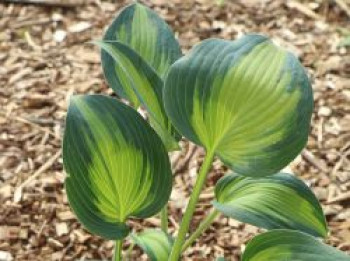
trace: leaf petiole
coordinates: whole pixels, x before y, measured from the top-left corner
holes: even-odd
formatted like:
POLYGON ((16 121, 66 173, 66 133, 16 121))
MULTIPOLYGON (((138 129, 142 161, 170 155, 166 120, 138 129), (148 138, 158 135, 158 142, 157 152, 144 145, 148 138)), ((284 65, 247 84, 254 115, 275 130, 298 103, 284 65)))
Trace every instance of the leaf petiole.
POLYGON ((133 248, 134 248, 135 244, 134 242, 131 242, 130 245, 126 251, 125 255, 127 259, 127 260, 131 260, 131 256, 133 248))
POLYGON ((200 224, 198 227, 186 241, 183 246, 182 248, 182 252, 183 252, 194 243, 197 238, 207 229, 208 229, 215 220, 220 214, 220 212, 215 209, 213 209, 205 218, 200 224))
POLYGON ((214 151, 209 151, 211 152, 207 152, 200 170, 194 187, 187 207, 181 222, 180 228, 172 249, 169 259, 169 261, 178 261, 181 255, 182 249, 183 244, 191 222, 194 211, 202 189, 205 183, 207 175, 211 167, 212 162, 214 157, 214 151))
POLYGON ((115 245, 113 260, 111 261, 121 261, 122 259, 122 240, 116 240, 115 245))
POLYGON ((165 233, 167 234, 168 232, 168 216, 167 203, 162 209, 160 213, 161 219, 161 230, 165 233))

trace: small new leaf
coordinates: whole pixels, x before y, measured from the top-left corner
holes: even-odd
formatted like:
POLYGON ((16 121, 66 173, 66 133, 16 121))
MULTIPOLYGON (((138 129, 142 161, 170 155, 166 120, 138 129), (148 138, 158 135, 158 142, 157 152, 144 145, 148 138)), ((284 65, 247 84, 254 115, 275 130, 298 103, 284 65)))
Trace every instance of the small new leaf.
POLYGON ((128 234, 129 230, 125 224, 126 218, 131 217, 147 218, 157 213, 168 201, 172 185, 172 177, 169 160, 166 149, 157 135, 142 117, 133 109, 110 97, 99 95, 88 95, 86 96, 74 96, 71 100, 66 120, 66 126, 63 144, 63 158, 64 166, 67 176, 65 183, 68 198, 72 208, 83 225, 91 232, 105 238, 114 240, 123 238, 128 234))
POLYGON ((152 261, 167 261, 170 254, 171 248, 173 243, 173 239, 168 235, 162 231, 153 229, 149 229, 139 234, 132 234, 131 237, 135 244, 142 248, 152 261))
POLYGON ((242 257, 242 261, 297 261, 295 260, 302 261, 350 261, 350 256, 334 248, 324 244, 320 241, 311 236, 298 231, 286 230, 273 230, 257 236, 251 240, 248 244, 242 257))
POLYGON ((310 189, 300 180, 290 174, 280 173, 278 174, 261 178, 252 178, 240 176, 233 174, 224 176, 217 184, 215 190, 216 199, 213 203, 214 207, 224 214, 239 221, 251 224, 266 229, 288 229, 299 230, 312 235, 324 238, 327 234, 327 227, 325 218, 321 207, 317 199, 310 189))

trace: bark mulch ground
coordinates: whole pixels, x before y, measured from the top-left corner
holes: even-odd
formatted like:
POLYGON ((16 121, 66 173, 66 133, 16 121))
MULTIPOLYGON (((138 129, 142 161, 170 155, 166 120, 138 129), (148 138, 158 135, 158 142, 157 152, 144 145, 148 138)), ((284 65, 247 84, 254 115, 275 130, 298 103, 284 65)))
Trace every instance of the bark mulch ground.
MULTIPOLYGON (((87 1, 70 1, 56 0, 47 5, 50 0, 40 0, 41 4, 18 4, 0 3, 0 217, 0 260, 53 260, 106 259, 111 257, 113 243, 91 235, 81 227, 69 208, 63 185, 65 175, 62 170, 61 143, 68 97, 74 93, 112 93, 105 83, 100 66, 99 51, 85 42, 101 38, 104 29, 127 1, 110 2, 97 0, 87 1)), ((310 185, 321 201, 330 227, 329 243, 350 253, 350 7, 346 0, 283 1, 279 0, 245 0, 229 1, 201 0, 154 0, 144 2, 162 16, 174 29, 185 52, 200 40, 210 37, 234 39, 248 32, 257 32, 271 36, 273 40, 298 55, 312 78, 315 102, 312 128, 307 147, 297 159, 290 165, 290 169, 310 185)), ((255 227, 221 217, 212 226, 185 254, 184 260, 211 260, 224 254, 228 260, 237 260, 247 241, 260 231, 255 227)), ((182 151, 171 156, 175 172, 174 189, 169 207, 173 216, 170 220, 172 230, 177 227, 203 157, 203 150, 184 141, 182 151)), ((206 214, 213 196, 212 186, 226 171, 217 160, 211 173, 193 224, 192 230, 206 214)), ((135 220, 131 222, 136 230, 159 225, 158 216, 142 221, 135 220)), ((137 247, 131 252, 131 260, 145 260, 146 258, 137 247)), ((123 247, 128 248, 129 241, 123 247)))

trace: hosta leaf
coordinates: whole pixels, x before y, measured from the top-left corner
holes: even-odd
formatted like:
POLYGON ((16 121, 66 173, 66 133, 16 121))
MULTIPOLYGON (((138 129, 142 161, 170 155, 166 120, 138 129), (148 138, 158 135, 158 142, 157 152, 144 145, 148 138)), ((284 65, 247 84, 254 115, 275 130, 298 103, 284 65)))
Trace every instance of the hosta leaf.
MULTIPOLYGON (((104 37, 105 41, 118 41, 128 46, 136 52, 161 78, 165 75, 172 63, 181 56, 181 49, 170 28, 157 14, 147 7, 137 3, 125 7, 108 28, 104 37)), ((102 53, 102 65, 105 75, 110 86, 116 93, 125 98, 130 98, 123 87, 124 78, 114 61, 104 50, 102 53)))
POLYGON ((300 180, 290 174, 278 173, 279 174, 261 178, 253 178, 234 175, 227 175, 220 179, 216 186, 215 193, 216 199, 213 203, 218 210, 228 216, 243 222, 267 229, 272 229, 283 228, 287 229, 300 230, 315 236, 325 237, 327 233, 327 227, 324 215, 321 207, 317 199, 310 189, 300 180))
POLYGON ((196 46, 185 56, 181 58, 172 65, 167 77, 163 94, 166 112, 179 132, 197 144, 204 146, 207 150, 213 152, 227 165, 237 173, 248 176, 266 176, 277 172, 294 159, 304 146, 307 140, 313 103, 312 92, 306 73, 297 59, 291 54, 279 48, 264 36, 256 35, 248 35, 234 42, 217 39, 211 39, 204 41, 196 46))
POLYGON ((139 234, 135 234, 131 235, 132 240, 139 246, 142 248, 152 261, 167 261, 170 254, 171 249, 173 242, 172 238, 164 232, 159 230, 149 229, 139 234))
POLYGON ((67 173, 67 177, 65 182, 68 198, 71 206, 79 219, 86 228, 93 233, 108 239, 117 239, 125 237, 129 231, 124 223, 129 216, 142 218, 149 217, 157 213, 165 205, 171 192, 172 178, 168 156, 166 151, 160 139, 143 118, 133 109, 110 97, 99 95, 89 95, 87 96, 74 96, 71 100, 66 120, 66 126, 63 144, 63 155, 64 167, 67 173))
POLYGON ((324 244, 311 236, 298 231, 286 230, 273 230, 257 236, 251 240, 248 244, 242 257, 242 261, 317 261, 350 261, 350 256, 334 248, 324 244))
POLYGON ((151 124, 163 141, 169 151, 173 150, 178 148, 177 138, 180 138, 170 123, 165 112, 163 104, 162 95, 163 82, 158 76, 139 55, 127 46, 119 42, 94 41, 99 46, 111 56, 115 63, 117 69, 116 73, 123 80, 121 85, 130 98, 130 100, 136 103, 140 102, 146 108, 149 113, 151 124))

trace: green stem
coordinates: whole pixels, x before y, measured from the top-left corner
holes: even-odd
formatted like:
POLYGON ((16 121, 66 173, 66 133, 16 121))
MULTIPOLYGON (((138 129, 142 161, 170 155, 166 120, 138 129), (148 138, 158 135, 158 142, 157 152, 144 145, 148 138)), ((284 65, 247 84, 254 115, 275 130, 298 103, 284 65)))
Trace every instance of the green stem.
POLYGON ((135 244, 134 242, 131 242, 129 247, 126 251, 126 254, 127 260, 131 260, 131 254, 135 244))
POLYGON ((211 166, 214 156, 214 152, 207 152, 199 173, 194 187, 187 207, 182 220, 179 231, 174 243, 170 256, 168 260, 171 261, 178 261, 181 255, 181 252, 184 241, 189 228, 190 223, 192 219, 193 214, 202 189, 205 183, 208 171, 210 170, 211 166))
POLYGON ((194 242, 205 230, 209 228, 214 221, 218 216, 220 213, 215 209, 213 210, 212 210, 210 214, 206 216, 206 218, 201 222, 199 226, 195 231, 186 241, 182 248, 182 252, 183 252, 194 243, 194 242))
POLYGON ((115 243, 115 247, 113 261, 121 261, 122 259, 122 240, 117 240, 115 243))
POLYGON ((168 215, 167 204, 166 204, 161 211, 160 216, 161 214, 161 228, 163 232, 168 233, 168 215))

